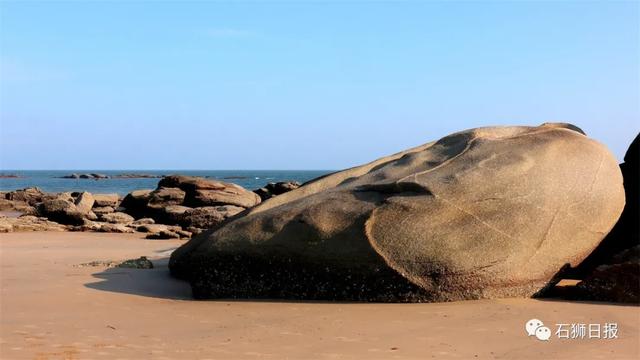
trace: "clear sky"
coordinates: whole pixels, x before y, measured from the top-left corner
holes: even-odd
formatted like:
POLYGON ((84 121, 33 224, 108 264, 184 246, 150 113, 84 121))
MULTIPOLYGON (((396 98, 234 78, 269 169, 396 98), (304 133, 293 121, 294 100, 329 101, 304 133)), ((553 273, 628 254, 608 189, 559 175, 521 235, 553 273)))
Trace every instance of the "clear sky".
POLYGON ((606 145, 621 159, 629 143, 640 130, 640 6, 638 2, 548 2, 439 3, 399 2, 159 3, 46 3, 0 2, 0 169, 338 169, 361 163, 468 128, 502 124, 538 124, 549 121, 572 122, 606 145))

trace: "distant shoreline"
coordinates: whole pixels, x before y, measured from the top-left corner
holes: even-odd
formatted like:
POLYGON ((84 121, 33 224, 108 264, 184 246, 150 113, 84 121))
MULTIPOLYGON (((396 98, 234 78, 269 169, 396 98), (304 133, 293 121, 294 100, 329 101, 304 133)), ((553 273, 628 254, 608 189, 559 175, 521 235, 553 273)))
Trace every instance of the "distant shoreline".
POLYGON ((142 170, 138 171, 124 170, 12 170, 0 171, 0 174, 17 176, 0 178, 0 191, 11 191, 31 187, 37 187, 46 192, 63 192, 86 191, 94 193, 117 193, 123 196, 134 190, 155 188, 159 180, 168 175, 179 174, 236 183, 241 186, 248 189, 258 189, 270 182, 295 181, 302 183, 323 175, 333 172, 333 170, 192 170, 188 171, 170 170, 142 170), (73 173, 78 177, 72 177, 73 173), (92 173, 99 176, 91 176, 92 173))

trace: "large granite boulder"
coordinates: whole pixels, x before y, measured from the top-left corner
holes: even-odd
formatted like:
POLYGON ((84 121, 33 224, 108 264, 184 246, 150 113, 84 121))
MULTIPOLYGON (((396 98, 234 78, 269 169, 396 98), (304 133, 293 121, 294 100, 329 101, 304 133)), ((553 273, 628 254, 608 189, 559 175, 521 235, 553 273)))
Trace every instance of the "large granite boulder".
POLYGON ((575 266, 591 252, 615 224, 624 206, 622 178, 615 159, 603 145, 589 138, 577 127, 566 124, 546 124, 538 127, 498 127, 474 129, 453 134, 439 140, 353 168, 328 175, 266 201, 216 229, 201 234, 171 254, 170 268, 174 275, 189 280, 196 298, 251 297, 310 299, 400 301, 438 301, 534 295, 555 282, 559 271, 568 265, 575 266))
POLYGON ((179 188, 186 192, 183 205, 193 207, 213 206, 222 205, 232 205, 247 208, 260 204, 261 200, 258 195, 235 184, 218 181, 197 177, 173 175, 165 177, 159 182, 158 187, 168 187, 179 188))

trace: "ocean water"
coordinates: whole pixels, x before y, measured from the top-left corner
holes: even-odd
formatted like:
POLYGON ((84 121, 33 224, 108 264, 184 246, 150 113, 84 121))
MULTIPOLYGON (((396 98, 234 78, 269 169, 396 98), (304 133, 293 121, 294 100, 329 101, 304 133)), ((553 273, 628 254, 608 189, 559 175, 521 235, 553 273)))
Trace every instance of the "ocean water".
POLYGON ((153 171, 119 170, 33 170, 29 171, 19 170, 1 170, 0 175, 16 175, 20 178, 0 178, 0 191, 7 191, 31 187, 38 187, 45 192, 88 191, 94 193, 116 193, 124 195, 134 190, 143 189, 154 189, 161 178, 125 178, 93 179, 66 179, 61 177, 75 173, 80 174, 96 173, 111 176, 126 174, 169 175, 176 174, 204 177, 237 184, 247 189, 252 190, 262 187, 270 182, 287 181, 297 181, 302 183, 331 172, 327 170, 222 170, 157 170, 153 171))

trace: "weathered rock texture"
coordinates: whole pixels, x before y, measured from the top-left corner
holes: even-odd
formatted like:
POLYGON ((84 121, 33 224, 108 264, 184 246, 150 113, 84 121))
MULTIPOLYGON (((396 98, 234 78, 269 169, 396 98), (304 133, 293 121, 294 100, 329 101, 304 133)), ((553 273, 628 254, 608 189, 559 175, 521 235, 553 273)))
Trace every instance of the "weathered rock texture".
POLYGON ((91 211, 93 207, 95 202, 94 198, 92 194, 88 192, 83 192, 79 194, 75 200, 75 205, 77 210, 81 212, 83 214, 87 214, 91 211))
POLYGON ((117 207, 120 201, 120 198, 118 194, 95 194, 93 195, 95 202, 95 207, 113 207, 113 208, 117 207))
POLYGON ((232 205, 246 208, 254 206, 260 203, 261 199, 258 195, 235 184, 195 177, 173 175, 165 177, 159 182, 158 187, 179 188, 185 192, 184 202, 183 205, 193 207, 225 205, 232 205))
POLYGON ((624 193, 620 171, 614 158, 604 146, 588 138, 575 126, 564 124, 546 124, 539 127, 499 127, 468 130, 370 163, 326 176, 264 202, 215 229, 199 235, 173 253, 170 263, 172 274, 190 280, 196 298, 245 297, 402 301, 437 301, 534 295, 555 280, 555 275, 568 264, 575 266, 594 249, 616 222, 624 205, 624 193))
POLYGON ((31 215, 25 215, 17 217, 8 217, 0 215, 0 232, 16 232, 39 231, 63 231, 67 230, 67 227, 58 223, 50 221, 45 218, 31 215))
POLYGON ((38 212, 50 220, 63 224, 72 225, 78 225, 83 224, 86 213, 77 208, 73 202, 62 198, 56 198, 58 199, 46 200, 39 204, 38 212))
POLYGON ((171 225, 180 225, 194 232, 198 232, 215 227, 228 218, 248 208, 260 203, 260 197, 255 193, 235 184, 197 177, 170 175, 160 180, 155 190, 141 190, 130 193, 123 199, 121 206, 125 209, 124 211, 136 218, 153 218, 156 222, 171 225))
POLYGON ((5 194, 5 199, 13 201, 20 201, 28 203, 31 206, 35 206, 45 200, 53 198, 51 195, 43 192, 37 187, 33 187, 20 190, 12 191, 5 194))

